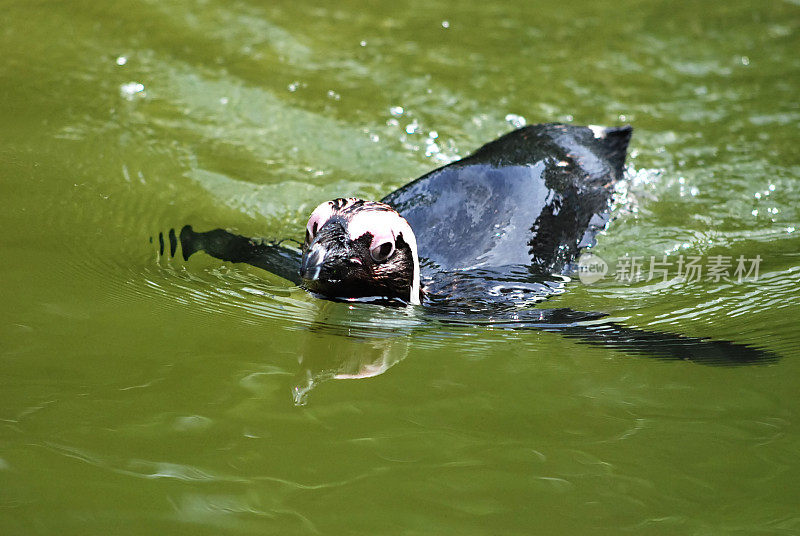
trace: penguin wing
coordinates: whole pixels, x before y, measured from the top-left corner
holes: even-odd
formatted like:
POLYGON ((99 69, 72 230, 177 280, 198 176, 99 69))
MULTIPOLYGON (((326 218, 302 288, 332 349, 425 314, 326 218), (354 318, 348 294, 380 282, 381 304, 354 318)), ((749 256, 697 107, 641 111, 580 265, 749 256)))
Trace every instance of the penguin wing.
MULTIPOLYGON (((299 274, 301 253, 297 250, 286 247, 279 242, 266 242, 260 239, 250 238, 232 233, 223 229, 216 229, 204 232, 197 232, 189 225, 185 225, 181 230, 176 239, 175 233, 171 230, 169 234, 170 246, 170 255, 175 256, 179 240, 182 255, 184 260, 188 260, 190 256, 199 251, 203 251, 211 256, 224 261, 238 263, 245 263, 263 269, 299 285, 301 281, 299 274)), ((161 254, 164 254, 163 237, 159 234, 159 240, 161 244, 161 254)))

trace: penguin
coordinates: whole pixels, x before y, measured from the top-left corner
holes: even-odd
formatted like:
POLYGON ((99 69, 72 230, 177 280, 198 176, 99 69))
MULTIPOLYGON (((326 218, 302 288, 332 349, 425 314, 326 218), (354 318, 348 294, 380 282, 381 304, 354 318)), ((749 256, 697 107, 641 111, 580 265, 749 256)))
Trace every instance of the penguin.
MULTIPOLYGON (((617 348, 636 355, 717 365, 769 364, 780 357, 770 351, 741 344, 664 332, 652 332, 601 320, 606 313, 530 307, 564 290, 581 251, 596 244, 596 235, 608 226, 615 187, 624 177, 624 164, 633 129, 629 126, 605 127, 550 123, 525 126, 484 145, 470 155, 432 171, 375 201, 344 197, 322 202, 310 214, 300 250, 238 235, 219 229, 199 233, 187 224, 177 236, 173 229, 168 234, 170 255, 175 256, 179 241, 184 261, 199 250, 224 261, 249 263, 300 285, 318 297, 338 301, 366 301, 389 305, 421 306, 428 317, 445 323, 487 325, 509 328, 554 330, 587 344, 617 348)), ((159 233, 160 253, 164 254, 165 240, 159 233)))
POLYGON ((419 305, 425 297, 425 288, 435 290, 438 297, 448 294, 452 301, 461 299, 469 285, 452 286, 453 281, 482 272, 528 271, 528 275, 564 274, 584 247, 591 245, 594 235, 608 223, 614 185, 622 178, 626 151, 632 132, 631 127, 583 127, 561 124, 543 124, 523 127, 485 145, 470 156, 436 170, 386 196, 380 203, 345 197, 322 203, 311 213, 306 229, 300 272, 304 287, 327 297, 345 299, 373 297, 419 305), (420 259, 424 260, 425 275, 420 272, 420 259), (426 276, 426 287, 420 279, 426 276))

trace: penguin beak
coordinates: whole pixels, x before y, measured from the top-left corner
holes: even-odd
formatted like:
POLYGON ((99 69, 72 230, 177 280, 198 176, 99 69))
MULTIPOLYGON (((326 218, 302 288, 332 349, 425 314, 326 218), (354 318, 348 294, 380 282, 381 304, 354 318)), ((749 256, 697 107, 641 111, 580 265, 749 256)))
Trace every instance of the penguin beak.
POLYGON ((319 277, 328 252, 324 246, 317 242, 311 245, 302 258, 300 270, 300 274, 303 279, 311 281, 316 281, 319 277))
POLYGON ((345 260, 350 252, 350 247, 348 243, 346 226, 344 222, 334 220, 328 222, 320 229, 303 254, 300 269, 300 275, 306 282, 308 288, 312 289, 319 288, 342 279, 348 272, 348 267, 345 260))

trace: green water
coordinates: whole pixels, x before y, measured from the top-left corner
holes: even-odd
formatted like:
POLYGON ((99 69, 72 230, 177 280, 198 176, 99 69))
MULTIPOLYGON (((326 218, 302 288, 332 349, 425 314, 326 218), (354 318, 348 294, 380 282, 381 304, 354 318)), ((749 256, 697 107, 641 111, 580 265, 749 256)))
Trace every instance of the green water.
POLYGON ((800 5, 794 1, 664 2, 335 2, 41 2, 0 2, 0 200, 0 534, 800 534, 800 214, 800 5), (317 203, 342 194, 377 198, 434 167, 464 155, 523 121, 634 125, 628 185, 595 251, 603 257, 681 255, 761 256, 759 279, 750 282, 626 283, 610 277, 590 287, 574 281, 547 306, 603 311, 627 325, 723 339, 764 347, 783 358, 769 366, 719 367, 645 359, 547 332, 444 326, 411 311, 320 301, 265 271, 197 255, 186 262, 159 256, 149 237, 190 222, 197 230, 223 227, 248 236, 301 238, 306 216, 317 203), (374 378, 342 379, 367 370, 374 378))

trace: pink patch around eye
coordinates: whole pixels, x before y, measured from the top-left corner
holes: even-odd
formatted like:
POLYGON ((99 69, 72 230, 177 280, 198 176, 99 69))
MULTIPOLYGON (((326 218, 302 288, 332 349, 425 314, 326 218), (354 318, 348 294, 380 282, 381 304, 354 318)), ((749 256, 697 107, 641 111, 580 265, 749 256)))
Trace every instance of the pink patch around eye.
POLYGON ((357 214, 350 223, 349 228, 349 236, 353 241, 368 232, 372 235, 372 240, 369 248, 373 248, 385 242, 390 242, 394 243, 395 237, 395 229, 399 222, 403 221, 398 214, 392 211, 370 211, 357 214))
POLYGON ((312 240, 316 233, 333 214, 333 209, 330 202, 324 202, 315 208, 308 220, 307 226, 307 230, 312 240))
MULTIPOLYGON (((395 239, 394 232, 391 231, 387 232, 383 232, 375 231, 370 245, 370 249, 379 247, 383 244, 388 242, 394 245, 395 239)), ((374 231, 370 231, 371 233, 374 231)))

